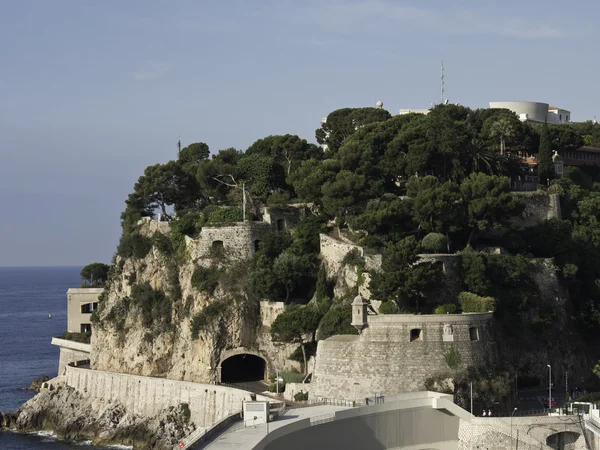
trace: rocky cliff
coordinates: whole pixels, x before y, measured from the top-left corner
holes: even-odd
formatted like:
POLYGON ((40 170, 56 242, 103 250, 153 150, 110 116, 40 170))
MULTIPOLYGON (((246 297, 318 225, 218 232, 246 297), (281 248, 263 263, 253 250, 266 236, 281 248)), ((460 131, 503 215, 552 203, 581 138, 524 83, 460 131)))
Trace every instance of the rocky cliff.
POLYGON ((154 417, 142 417, 129 413, 124 406, 118 402, 94 399, 83 396, 68 386, 60 386, 54 390, 43 390, 9 417, 5 424, 23 432, 45 430, 54 432, 60 439, 75 441, 91 441, 96 445, 107 445, 112 444, 131 445, 135 449, 147 449, 164 450, 171 449, 179 440, 193 431, 195 427, 189 420, 189 412, 183 404, 178 407, 162 410, 154 417))
MULTIPOLYGON (((249 299, 244 291, 244 282, 247 272, 245 260, 236 255, 225 254, 198 260, 198 246, 207 244, 201 240, 186 239, 183 255, 176 256, 172 251, 165 251, 157 240, 157 233, 168 239, 169 226, 157 227, 155 222, 142 221, 139 225, 141 235, 153 239, 154 245, 143 258, 117 258, 113 276, 105 291, 92 338, 92 356, 91 365, 93 369, 198 382, 218 382, 218 369, 227 352, 246 349, 258 354, 266 360, 268 370, 275 365, 281 370, 299 366, 288 358, 296 346, 272 344, 268 326, 263 326, 261 319, 260 302, 249 299), (160 306, 154 303, 150 295, 135 302, 134 286, 148 283, 152 290, 166 295, 167 310, 159 310, 160 306), (212 272, 200 272, 195 278, 218 277, 219 283, 202 291, 193 286, 194 273, 199 266, 211 267, 212 272), (202 326, 198 326, 198 337, 193 336, 192 323, 195 317, 202 326)), ((231 238, 235 227, 227 227, 224 231, 231 238)), ((218 238, 218 227, 211 232, 218 238)), ((247 230, 240 228, 243 234, 247 230)))

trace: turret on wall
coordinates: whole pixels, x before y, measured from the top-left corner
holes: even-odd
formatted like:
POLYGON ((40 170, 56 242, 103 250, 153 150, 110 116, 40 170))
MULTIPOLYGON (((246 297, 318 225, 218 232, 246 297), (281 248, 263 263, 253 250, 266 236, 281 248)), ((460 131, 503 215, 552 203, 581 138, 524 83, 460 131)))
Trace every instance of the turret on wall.
POLYGON ((351 325, 355 327, 360 332, 368 326, 367 317, 367 311, 368 303, 361 295, 356 296, 352 304, 352 320, 351 325))

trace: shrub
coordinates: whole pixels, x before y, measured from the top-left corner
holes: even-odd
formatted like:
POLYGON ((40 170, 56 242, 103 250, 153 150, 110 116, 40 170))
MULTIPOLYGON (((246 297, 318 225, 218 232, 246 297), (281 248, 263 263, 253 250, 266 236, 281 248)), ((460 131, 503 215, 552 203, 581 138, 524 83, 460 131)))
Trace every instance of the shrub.
POLYGON ((170 238, 163 234, 157 231, 153 234, 152 239, 153 245, 162 255, 167 256, 171 255, 173 251, 173 247, 170 238))
POLYGON ((382 302, 380 306, 379 307, 378 312, 382 314, 397 314, 399 313, 399 309, 397 305, 394 301, 390 300, 388 301, 382 302))
POLYGON ((219 279, 219 271, 216 267, 212 267, 206 268, 201 266, 197 266, 194 271, 192 275, 191 282, 192 286, 201 292, 205 292, 212 295, 218 285, 219 279))
POLYGON ((59 339, 63 339, 81 343, 89 344, 91 340, 91 333, 83 333, 69 332, 65 332, 58 336, 59 339))
POLYGON ((131 300, 133 304, 141 309, 144 326, 149 327, 154 323, 160 322, 167 323, 171 323, 172 302, 161 290, 155 290, 151 287, 149 282, 134 284, 131 293, 131 300))
POLYGON ((451 303, 446 303, 444 304, 438 305, 434 310, 434 314, 451 314, 455 313, 457 308, 455 304, 451 303))
POLYGON ((458 297, 459 302, 463 313, 474 312, 486 312, 495 310, 496 302, 493 297, 481 297, 476 294, 469 292, 461 292, 458 297))
POLYGON ((243 218, 242 211, 240 207, 234 206, 222 206, 210 205, 203 210, 203 214, 208 224, 228 223, 237 222, 241 222, 243 218))
POLYGON ((523 230, 523 237, 533 255, 537 257, 552 257, 559 253, 565 249, 565 244, 570 241, 572 230, 571 223, 567 220, 562 221, 558 219, 550 219, 523 230))
POLYGON ((308 399, 308 392, 301 392, 303 391, 296 393, 294 396, 294 400, 297 402, 307 401, 308 399))
POLYGON ((181 412, 185 422, 188 423, 191 417, 191 412, 188 403, 181 403, 180 406, 181 412))
POLYGON ((444 358, 447 364, 450 369, 455 369, 459 367, 462 363, 462 359, 460 353, 458 349, 454 344, 448 350, 448 351, 444 353, 444 358))
POLYGON ((600 392, 590 392, 577 397, 576 401, 579 402, 583 402, 596 403, 594 404, 600 403, 600 392))
POLYGON ((137 259, 144 258, 148 253, 152 247, 153 244, 151 239, 141 235, 136 231, 130 232, 124 231, 120 239, 117 249, 117 254, 122 257, 125 258, 133 257, 137 259))
POLYGON ((352 317, 352 309, 344 305, 342 306, 332 306, 322 319, 319 325, 318 334, 319 339, 322 340, 334 335, 345 334, 355 335, 359 332, 351 325, 352 317))
POLYGON ((358 249, 354 248, 346 254, 342 260, 342 265, 346 265, 353 266, 357 268, 364 268, 365 264, 365 260, 361 255, 358 249))
POLYGON ((474 250, 469 245, 460 253, 461 261, 461 272, 464 286, 471 292, 481 295, 485 294, 490 287, 490 281, 487 276, 486 271, 486 266, 482 255, 474 250))
POLYGON ((200 331, 204 331, 218 319, 222 317, 227 311, 231 303, 229 300, 218 300, 209 304, 199 313, 193 317, 191 323, 192 339, 198 339, 200 331))
POLYGON ((421 242, 421 246, 425 251, 433 253, 439 253, 447 250, 448 246, 448 242, 447 237, 440 233, 435 233, 433 232, 428 234, 423 238, 421 242))

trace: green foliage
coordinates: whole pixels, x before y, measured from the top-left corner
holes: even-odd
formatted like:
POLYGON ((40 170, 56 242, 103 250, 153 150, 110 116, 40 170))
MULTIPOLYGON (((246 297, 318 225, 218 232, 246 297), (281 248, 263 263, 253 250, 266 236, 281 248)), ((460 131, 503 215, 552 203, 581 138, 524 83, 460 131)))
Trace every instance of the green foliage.
POLYGON ((542 184, 546 186, 550 179, 554 178, 554 167, 552 159, 552 152, 547 123, 544 123, 540 136, 540 140, 538 152, 538 175, 542 184))
POLYGON ((136 259, 141 259, 145 257, 151 249, 153 244, 151 239, 141 235, 138 231, 128 232, 124 230, 117 248, 117 254, 124 258, 128 258, 132 257, 136 259))
POLYGON ((326 269, 324 264, 321 264, 318 272, 317 279, 315 296, 318 307, 322 314, 325 314, 329 309, 332 303, 331 299, 330 284, 327 279, 326 269))
POLYGON ((354 335, 358 334, 358 331, 351 325, 352 319, 352 313, 351 308, 345 305, 339 306, 332 306, 323 317, 319 325, 318 335, 318 339, 322 340, 335 335, 345 334, 354 335))
MULTIPOLYGON (((314 342, 309 342, 304 345, 305 350, 307 358, 309 358, 316 355, 317 345, 317 341, 312 341, 314 342)), ((289 359, 298 362, 303 363, 303 353, 302 348, 303 347, 299 346, 290 354, 289 359)), ((295 374, 300 376, 300 380, 296 381, 292 380, 293 377, 289 377, 284 381, 289 382, 301 382, 303 378, 302 374, 295 374)))
POLYGON ((440 266, 431 262, 420 262, 418 255, 420 248, 418 243, 412 235, 396 243, 389 243, 385 248, 382 259, 382 271, 371 273, 370 289, 374 299, 385 301, 391 300, 395 301, 401 310, 420 310, 419 302, 423 303, 427 298, 427 293, 439 285, 443 275, 440 266))
POLYGON ((421 246, 426 252, 433 253, 439 253, 443 252, 447 250, 448 242, 447 238, 442 234, 433 232, 428 234, 423 238, 421 242, 421 246))
POLYGON ((203 214, 205 218, 206 223, 211 225, 216 224, 228 223, 241 222, 243 217, 241 208, 236 206, 216 206, 212 205, 207 207, 203 210, 203 214))
POLYGON ((437 306, 434 310, 434 314, 452 314, 456 313, 457 308, 455 304, 451 303, 445 303, 437 306))
POLYGON ((397 304, 393 301, 386 301, 382 302, 378 309, 378 312, 382 314, 398 314, 401 312, 400 311, 397 304))
POLYGON ((301 392, 303 391, 299 392, 294 395, 294 399, 296 402, 300 402, 307 401, 308 399, 308 392, 301 392))
POLYGON ((365 264, 365 259, 357 248, 354 248, 345 254, 342 260, 341 264, 351 266, 357 268, 364 268, 365 264))
POLYGON ((188 403, 182 403, 179 405, 181 412, 181 413, 186 423, 190 421, 191 416, 191 412, 188 403))
POLYGON ((468 291, 481 295, 483 295, 487 293, 490 287, 490 282, 486 274, 486 266, 482 254, 473 250, 471 246, 467 246, 460 254, 461 260, 461 271, 463 284, 468 291))
POLYGON ((496 307, 496 300, 491 297, 481 297, 476 294, 469 292, 461 292, 458 297, 458 301, 461 307, 462 313, 477 312, 485 312, 494 311, 496 307))
POLYGON ((226 300, 216 300, 204 307, 201 312, 197 313, 192 319, 191 324, 192 339, 195 340, 199 337, 200 332, 204 331, 208 331, 210 327, 214 326, 215 322, 219 321, 225 318, 226 315, 232 305, 232 301, 228 299, 226 300))
POLYGON ((132 303, 131 298, 126 297, 117 301, 117 302, 106 315, 103 322, 112 324, 117 332, 122 332, 132 303))
POLYGON ((580 396, 575 400, 578 402, 587 402, 591 403, 598 404, 600 403, 600 392, 590 392, 580 396))
POLYGON ((172 305, 172 300, 167 297, 162 291, 153 289, 148 281, 143 283, 138 283, 132 286, 131 297, 131 304, 136 307, 140 308, 142 315, 142 322, 143 326, 148 328, 154 325, 165 325, 171 323, 172 305))
POLYGON ((444 353, 444 358, 447 365, 450 369, 454 370, 459 368, 462 364, 462 358, 458 349, 455 345, 451 345, 449 349, 444 353))
POLYGON ((206 268, 201 266, 197 266, 192 274, 191 283, 194 288, 201 292, 204 292, 212 295, 217 287, 219 282, 219 277, 220 273, 218 267, 212 267, 206 268))
POLYGON ((572 230, 571 224, 568 220, 550 219, 523 230, 523 239, 527 244, 527 248, 535 257, 553 257, 566 249, 566 245, 570 242, 572 230))
POLYGON ((154 247, 164 256, 170 256, 173 252, 173 248, 172 243, 170 238, 164 234, 156 230, 152 237, 152 242, 154 247))
POLYGON ((92 287, 99 287, 103 286, 108 277, 109 267, 108 265, 102 263, 96 262, 87 265, 83 267, 80 273, 81 278, 92 287))
POLYGON ((91 333, 64 332, 60 335, 56 337, 58 338, 76 342, 81 343, 90 344, 91 340, 91 333))

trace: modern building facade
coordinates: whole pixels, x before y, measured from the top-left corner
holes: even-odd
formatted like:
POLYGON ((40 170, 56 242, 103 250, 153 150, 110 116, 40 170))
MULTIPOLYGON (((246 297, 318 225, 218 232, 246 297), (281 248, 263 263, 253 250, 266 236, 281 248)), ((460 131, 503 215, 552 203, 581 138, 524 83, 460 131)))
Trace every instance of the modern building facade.
POLYGON ((68 332, 87 333, 91 333, 91 319, 92 313, 98 308, 98 297, 102 292, 104 288, 70 288, 67 292, 67 298, 68 306, 67 310, 68 318, 68 332))
POLYGON ((520 120, 534 123, 563 124, 567 124, 571 123, 571 112, 567 110, 558 107, 552 106, 546 103, 538 102, 513 101, 511 102, 489 102, 489 108, 508 109, 516 113, 520 120))

